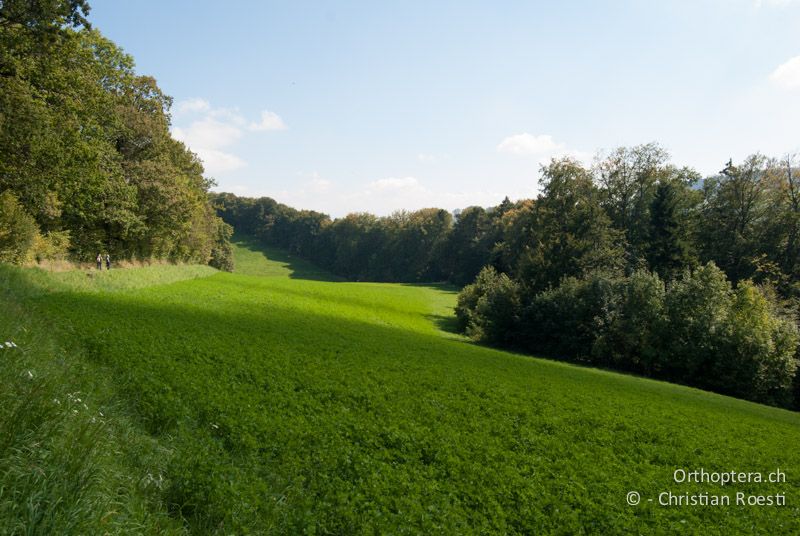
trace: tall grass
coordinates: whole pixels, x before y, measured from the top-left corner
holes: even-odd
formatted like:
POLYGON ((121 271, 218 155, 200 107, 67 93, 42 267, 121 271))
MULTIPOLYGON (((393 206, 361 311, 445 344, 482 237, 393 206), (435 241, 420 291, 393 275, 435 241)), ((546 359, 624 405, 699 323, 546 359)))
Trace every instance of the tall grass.
POLYGON ((65 352, 52 335, 52 328, 36 317, 22 302, 41 292, 41 288, 29 284, 30 273, 0 266, 0 296, 3 306, 0 316, 0 499, 0 534, 29 535, 163 533, 181 533, 182 525, 169 518, 158 502, 158 490, 150 490, 152 481, 135 469, 134 460, 146 458, 154 450, 147 437, 133 425, 122 407, 113 401, 112 390, 95 368, 84 361, 81 356, 65 352))

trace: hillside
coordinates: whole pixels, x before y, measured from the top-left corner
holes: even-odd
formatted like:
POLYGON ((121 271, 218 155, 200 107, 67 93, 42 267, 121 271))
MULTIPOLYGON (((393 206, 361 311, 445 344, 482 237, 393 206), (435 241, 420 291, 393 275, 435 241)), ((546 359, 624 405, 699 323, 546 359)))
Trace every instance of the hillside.
POLYGON ((705 534, 755 533, 792 534, 800 533, 800 415, 667 383, 521 356, 475 345, 449 331, 456 291, 439 286, 339 282, 323 271, 273 249, 265 252, 240 237, 233 248, 239 273, 220 273, 206 267, 158 267, 105 272, 90 278, 79 272, 56 274, 0 267, 0 290, 7 305, 0 317, 0 334, 20 347, 4 351, 2 427, 19 431, 0 452, 0 523, 16 534, 35 523, 42 530, 100 531, 328 534, 375 533, 612 533, 680 530, 705 534), (786 506, 659 506, 659 492, 685 493, 786 495, 786 506), (786 483, 694 484, 672 482, 674 470, 785 472, 786 483), (79 413, 103 411, 104 427, 94 433, 92 418, 82 424, 62 417, 68 394, 80 391, 79 413), (79 440, 56 439, 42 447, 40 436, 24 433, 21 414, 39 428, 78 434, 79 440), (626 494, 639 491, 643 503, 629 507, 626 494), (21 403, 44 410, 24 414, 21 403), (37 458, 37 448, 56 454, 37 458), (62 475, 81 474, 77 482, 62 475))

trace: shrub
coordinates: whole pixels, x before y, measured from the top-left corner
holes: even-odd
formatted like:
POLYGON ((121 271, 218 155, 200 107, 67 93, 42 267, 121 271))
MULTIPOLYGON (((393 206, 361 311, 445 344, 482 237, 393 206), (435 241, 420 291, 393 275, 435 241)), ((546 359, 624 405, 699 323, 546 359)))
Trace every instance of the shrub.
POLYGON ((798 396, 795 376, 797 368, 798 328, 770 300, 768 295, 749 281, 744 281, 734 290, 723 272, 711 262, 673 282, 667 290, 659 275, 640 270, 625 279, 598 272, 582 279, 567 278, 557 287, 528 296, 520 283, 488 266, 459 295, 457 313, 461 328, 475 340, 519 348, 563 359, 582 361, 637 372, 764 403, 787 406, 798 396))
POLYGON ((13 193, 7 190, 0 195, 0 262, 19 264, 25 261, 36 239, 38 228, 34 219, 22 207, 13 193))
POLYGON ((226 223, 218 221, 217 239, 212 248, 211 253, 211 258, 209 261, 209 265, 220 270, 229 272, 233 272, 234 268, 233 249, 230 242, 233 232, 233 227, 226 223))
POLYGON ((795 352, 798 342, 797 328, 794 323, 773 313, 765 295, 749 281, 743 281, 737 288, 728 320, 729 324, 728 348, 726 354, 715 361, 716 367, 711 376, 712 385, 721 391, 763 402, 775 404, 786 404, 790 402, 793 378, 796 370, 795 352))
POLYGON ((28 254, 29 259, 39 263, 48 260, 63 261, 68 257, 70 245, 70 231, 52 231, 44 235, 37 232, 31 248, 28 254))
POLYGON ((520 286, 505 274, 499 273, 490 265, 481 270, 474 283, 465 287, 459 295, 456 310, 459 327, 475 340, 496 343, 510 344, 519 338, 516 332, 520 307, 520 286))
POLYGON ((683 278, 674 282, 666 294, 665 309, 666 320, 662 334, 664 346, 663 365, 662 369, 666 377, 673 380, 700 386, 706 385, 715 367, 714 362, 725 352, 725 340, 729 334, 728 320, 734 294, 725 274, 711 262, 691 273, 686 272, 683 278))
POLYGON ((497 277, 497 272, 492 266, 486 266, 478 274, 474 282, 464 287, 458 295, 457 304, 455 309, 459 331, 468 332, 475 323, 476 310, 479 299, 485 294, 487 288, 491 285, 491 281, 497 277))
POLYGON ((592 359, 592 347, 597 339, 607 328, 611 313, 616 307, 616 280, 603 274, 594 274, 585 279, 567 278, 557 287, 534 295, 522 313, 521 325, 523 346, 529 350, 538 351, 563 358, 587 361, 592 359))
POLYGON ((664 314, 665 287, 658 275, 645 271, 637 271, 617 286, 618 302, 616 309, 608 312, 607 327, 599 335, 592 348, 592 353, 598 361, 620 368, 646 373, 657 371, 660 367, 661 346, 660 341, 660 333, 665 319, 664 314))
POLYGON ((488 279, 488 284, 476 304, 472 328, 474 335, 478 336, 491 343, 513 343, 518 337, 516 333, 520 308, 520 288, 518 284, 503 273, 495 274, 494 278, 488 279))

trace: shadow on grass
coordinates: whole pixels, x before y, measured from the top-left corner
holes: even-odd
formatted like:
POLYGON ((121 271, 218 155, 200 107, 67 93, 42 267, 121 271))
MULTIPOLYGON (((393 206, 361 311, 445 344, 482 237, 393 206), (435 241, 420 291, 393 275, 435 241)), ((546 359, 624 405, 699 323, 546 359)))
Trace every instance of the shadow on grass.
POLYGON ((296 279, 331 282, 340 282, 346 280, 319 267, 308 261, 293 255, 279 248, 265 245, 256 239, 245 235, 235 235, 232 240, 233 244, 249 253, 247 262, 237 259, 237 267, 234 272, 246 275, 275 276, 284 275, 292 279, 296 279), (241 263, 244 267, 239 269, 241 263))
POLYGON ((419 283, 397 283, 403 286, 412 287, 427 288, 439 291, 454 294, 458 294, 462 288, 453 284, 444 282, 421 282, 419 283))
POLYGON ((441 331, 456 335, 463 335, 458 329, 458 321, 456 317, 451 315, 450 316, 434 314, 430 314, 425 317, 434 324, 441 331))

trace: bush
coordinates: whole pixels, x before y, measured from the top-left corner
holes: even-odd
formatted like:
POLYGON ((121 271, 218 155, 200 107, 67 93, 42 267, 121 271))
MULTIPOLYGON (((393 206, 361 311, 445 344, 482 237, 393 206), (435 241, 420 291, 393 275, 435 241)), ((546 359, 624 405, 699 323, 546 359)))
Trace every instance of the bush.
POLYGON ((664 324, 665 286, 657 274, 644 271, 636 271, 627 279, 620 283, 616 290, 619 296, 616 308, 608 312, 606 329, 600 333, 592 348, 592 353, 597 360, 618 368, 628 369, 647 374, 657 372, 661 366, 661 332, 664 324))
POLYGON ((674 282, 666 294, 665 307, 666 322, 662 333, 664 348, 663 374, 669 379, 700 386, 707 385, 713 370, 717 368, 715 361, 726 352, 725 341, 729 335, 728 322, 734 293, 724 273, 710 262, 693 273, 686 272, 683 278, 674 282))
POLYGON ((527 297, 521 284, 489 267, 483 269, 473 283, 464 288, 458 299, 457 315, 462 329, 475 340, 509 346, 564 359, 588 362, 662 378, 764 403, 789 406, 797 395, 795 379, 799 336, 794 322, 781 314, 763 291, 748 281, 744 281, 734 290, 723 272, 710 263, 692 272, 687 272, 667 289, 657 274, 639 270, 626 279, 598 273, 585 278, 567 278, 557 287, 527 297))
POLYGON ((220 270, 229 272, 233 272, 234 268, 233 250, 230 242, 233 232, 233 227, 219 220, 218 224, 217 239, 212 248, 211 253, 211 258, 209 261, 209 265, 220 270))
POLYGON ((748 280, 738 285, 728 320, 729 324, 727 341, 729 345, 727 352, 716 360, 716 368, 712 372, 710 383, 720 391, 762 402, 774 404, 787 404, 791 402, 792 383, 796 370, 795 352, 798 342, 797 328, 794 323, 773 313, 765 295, 748 280))
POLYGON ((519 338, 516 332, 520 307, 520 286, 505 274, 497 272, 494 268, 489 266, 482 269, 474 283, 465 287, 459 295, 456 313, 460 328, 475 340, 493 343, 511 344, 519 338))
POLYGON ((0 262, 20 264, 26 260, 38 233, 38 228, 34 219, 22 207, 13 193, 7 190, 0 195, 0 262))
POLYGON ((500 273, 493 278, 476 304, 473 328, 475 336, 479 333, 482 338, 491 343, 513 343, 517 338, 518 317, 520 309, 520 298, 519 285, 505 274, 500 273))
POLYGON ((458 295, 457 304, 455 309, 458 325, 458 329, 463 332, 468 332, 475 323, 476 310, 479 299, 485 294, 487 288, 491 285, 491 281, 498 275, 495 269, 490 266, 485 266, 476 277, 474 282, 464 287, 458 295))
POLYGON ((34 239, 32 247, 29 252, 28 256, 30 260, 40 263, 46 260, 50 260, 61 261, 66 260, 69 254, 70 243, 70 231, 52 231, 44 235, 37 233, 34 239))
POLYGON ((567 278, 557 287, 540 293, 534 296, 523 310, 521 319, 522 343, 525 348, 532 351, 537 351, 567 359, 583 361, 591 361, 593 356, 592 348, 599 336, 606 331, 612 311, 617 307, 617 281, 605 275, 596 274, 585 279, 567 278))

